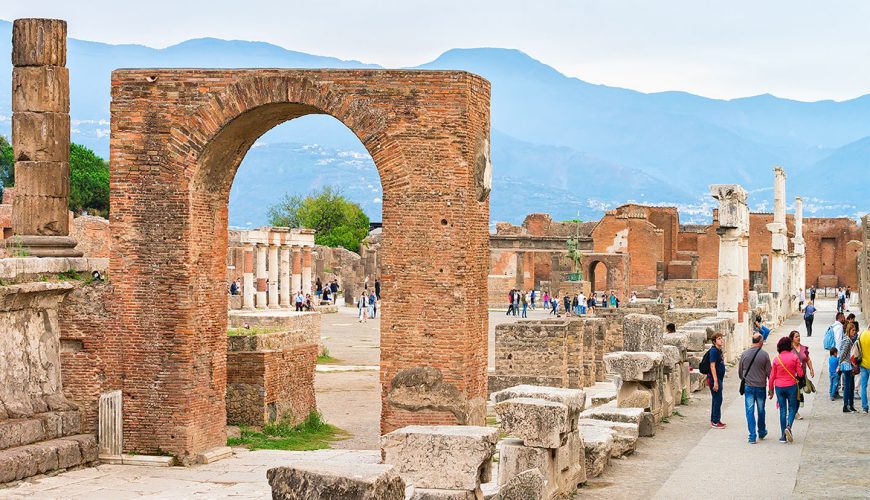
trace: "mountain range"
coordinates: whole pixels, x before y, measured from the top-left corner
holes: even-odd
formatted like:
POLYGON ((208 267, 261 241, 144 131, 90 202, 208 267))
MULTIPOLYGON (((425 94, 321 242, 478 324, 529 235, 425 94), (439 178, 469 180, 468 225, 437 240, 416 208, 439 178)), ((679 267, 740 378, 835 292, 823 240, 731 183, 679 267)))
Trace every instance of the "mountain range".
MULTIPOLYGON (((846 101, 801 102, 765 95, 729 100, 712 99, 683 92, 645 93, 586 82, 566 75, 518 50, 494 48, 451 49, 434 60, 413 69, 461 69, 482 75, 492 83, 492 153, 494 182, 491 203, 491 219, 518 222, 529 212, 549 212, 557 219, 600 217, 602 211, 628 201, 679 206, 684 222, 708 221, 712 205, 707 186, 714 183, 740 183, 750 191, 750 204, 758 210, 772 205, 772 166, 783 165, 788 173, 788 196, 803 195, 808 216, 856 216, 867 211, 868 205, 856 187, 870 182, 870 95, 846 101)), ((342 124, 329 116, 308 116, 280 125, 261 137, 242 163, 230 196, 230 224, 237 226, 265 224, 266 208, 287 192, 306 192, 331 183, 361 205, 373 220, 380 220, 380 185, 376 169, 359 140, 342 124)), ((113 45, 69 38, 67 65, 70 69, 72 140, 90 147, 103 157, 108 157, 110 74, 113 69, 128 67, 219 67, 380 68, 376 65, 292 51, 267 43, 206 38, 190 40, 160 50, 138 45, 113 45)), ((10 94, 0 91, 0 134, 9 135, 10 94)), ((0 53, 11 53, 11 23, 0 20, 0 53)), ((11 64, 0 65, 0 88, 11 89, 11 64)))

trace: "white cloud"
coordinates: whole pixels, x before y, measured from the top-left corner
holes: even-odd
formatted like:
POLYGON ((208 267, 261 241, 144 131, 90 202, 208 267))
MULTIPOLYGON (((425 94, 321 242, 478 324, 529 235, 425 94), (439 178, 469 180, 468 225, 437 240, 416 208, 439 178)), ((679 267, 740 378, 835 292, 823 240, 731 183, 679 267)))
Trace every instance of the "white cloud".
POLYGON ((95 130, 97 138, 109 137, 110 133, 110 129, 99 129, 99 128, 95 130))

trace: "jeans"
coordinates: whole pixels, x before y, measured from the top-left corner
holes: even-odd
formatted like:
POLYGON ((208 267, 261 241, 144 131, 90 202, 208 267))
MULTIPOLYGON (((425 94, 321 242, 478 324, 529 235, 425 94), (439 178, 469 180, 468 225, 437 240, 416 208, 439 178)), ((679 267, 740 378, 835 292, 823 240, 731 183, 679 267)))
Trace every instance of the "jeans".
POLYGON ((527 318, 527 311, 528 305, 524 303, 522 307, 522 311, 521 316, 523 318, 527 318))
POLYGON ((868 379, 870 379, 870 369, 866 368, 862 366, 860 369, 860 394, 862 409, 864 410, 868 410, 867 389, 868 383, 868 379))
POLYGON ((812 328, 814 317, 815 316, 810 316, 806 318, 805 319, 805 323, 807 335, 808 337, 812 335, 812 328))
POLYGON ((722 381, 720 381, 718 392, 713 390, 713 381, 712 377, 708 377, 708 380, 712 397, 711 419, 711 423, 716 424, 721 422, 721 408, 723 400, 723 396, 722 394, 723 390, 722 381))
POLYGON ((551 314, 556 315, 557 315, 557 303, 555 302, 551 302, 551 314))
POLYGON ((839 388, 840 379, 840 375, 837 371, 829 374, 830 382, 830 398, 833 399, 837 393, 839 388))
POLYGON ((513 316, 517 316, 519 312, 519 304, 516 302, 512 304, 513 310, 513 316))
POLYGON ((855 385, 854 380, 855 378, 851 371, 845 371, 842 376, 843 376, 843 409, 849 409, 854 407, 854 393, 855 385))
POLYGON ((507 310, 506 315, 510 316, 513 310, 513 304, 511 303, 510 302, 507 310))
POLYGON ((792 426, 794 420, 798 409, 798 384, 786 387, 775 387, 775 392, 779 408, 779 412, 781 432, 781 438, 785 438, 785 429, 792 426))
POLYGON ((745 401, 745 410, 749 433, 749 441, 756 441, 756 407, 757 409, 757 425, 758 435, 763 436, 767 434, 766 425, 766 417, 765 404, 766 392, 765 387, 758 387, 746 386, 744 395, 745 401))

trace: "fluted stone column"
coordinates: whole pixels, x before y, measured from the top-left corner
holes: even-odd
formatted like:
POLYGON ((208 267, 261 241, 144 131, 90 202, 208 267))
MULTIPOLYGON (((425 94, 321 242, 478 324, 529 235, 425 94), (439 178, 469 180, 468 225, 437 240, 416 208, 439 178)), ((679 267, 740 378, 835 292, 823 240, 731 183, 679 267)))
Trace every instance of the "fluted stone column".
POLYGON ((302 246, 302 260, 301 283, 301 287, 303 294, 307 294, 311 293, 312 279, 312 247, 308 246, 302 246))
POLYGON ((268 249, 268 274, 269 278, 268 289, 268 307, 271 309, 276 309, 280 307, 279 302, 279 262, 278 253, 279 247, 274 242, 270 242, 268 249))
POLYGON ((69 161, 70 131, 69 108, 69 74, 66 64, 66 21, 50 19, 19 19, 14 21, 12 35, 12 144, 15 163, 15 178, 16 194, 14 199, 12 227, 16 245, 26 248, 31 256, 77 257, 83 254, 75 250, 76 242, 69 235, 68 195, 70 182, 69 161))
POLYGON ((294 306, 291 303, 291 282, 290 278, 291 272, 291 267, 290 248, 285 243, 280 247, 279 254, 280 265, 279 263, 280 297, 280 303, 282 307, 289 308, 294 306))
POLYGON ((256 258, 256 285, 257 289, 256 296, 256 307, 261 309, 266 307, 267 291, 267 270, 266 266, 267 258, 267 254, 266 245, 261 243, 257 243, 256 248, 257 253, 256 258))
POLYGON ((792 239, 794 247, 794 252, 798 257, 796 264, 795 277, 795 287, 799 290, 806 290, 806 256, 805 241, 803 237, 803 203, 801 197, 795 197, 795 237, 792 239))
POLYGON ((784 297, 787 292, 784 287, 785 283, 786 259, 788 248, 786 230, 785 203, 785 187, 786 175, 783 169, 777 165, 774 169, 774 217, 773 222, 767 225, 767 229, 772 233, 772 250, 770 262, 771 268, 770 290, 774 295, 775 313, 775 320, 778 325, 781 321, 781 310, 784 297))
POLYGON ((248 243, 244 243, 243 254, 243 309, 250 310, 254 309, 255 305, 255 292, 253 268, 254 264, 254 252, 252 244, 248 243))
POLYGON ((294 294, 300 290, 302 285, 302 257, 301 248, 298 244, 291 247, 292 253, 292 275, 291 279, 292 293, 294 294))
POLYGON ((719 273, 717 295, 717 316, 733 319, 735 326, 735 334, 733 338, 741 345, 729 346, 728 352, 734 353, 746 345, 748 334, 741 316, 742 309, 745 305, 746 287, 745 278, 748 272, 744 267, 748 267, 748 254, 744 255, 742 243, 748 231, 748 219, 747 194, 741 186, 734 184, 711 185, 711 194, 719 203, 719 227, 717 231, 720 237, 719 260, 719 273))

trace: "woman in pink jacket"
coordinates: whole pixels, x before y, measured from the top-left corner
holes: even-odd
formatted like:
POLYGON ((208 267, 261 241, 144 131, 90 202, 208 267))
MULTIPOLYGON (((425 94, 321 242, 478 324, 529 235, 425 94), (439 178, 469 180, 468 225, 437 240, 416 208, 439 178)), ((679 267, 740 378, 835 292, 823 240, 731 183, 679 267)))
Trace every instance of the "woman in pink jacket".
POLYGON ((782 337, 777 343, 778 356, 773 360, 769 381, 769 390, 768 397, 772 399, 775 392, 779 408, 781 432, 780 443, 793 442, 792 426, 798 409, 798 378, 804 375, 801 361, 793 351, 792 340, 788 337, 782 337))

